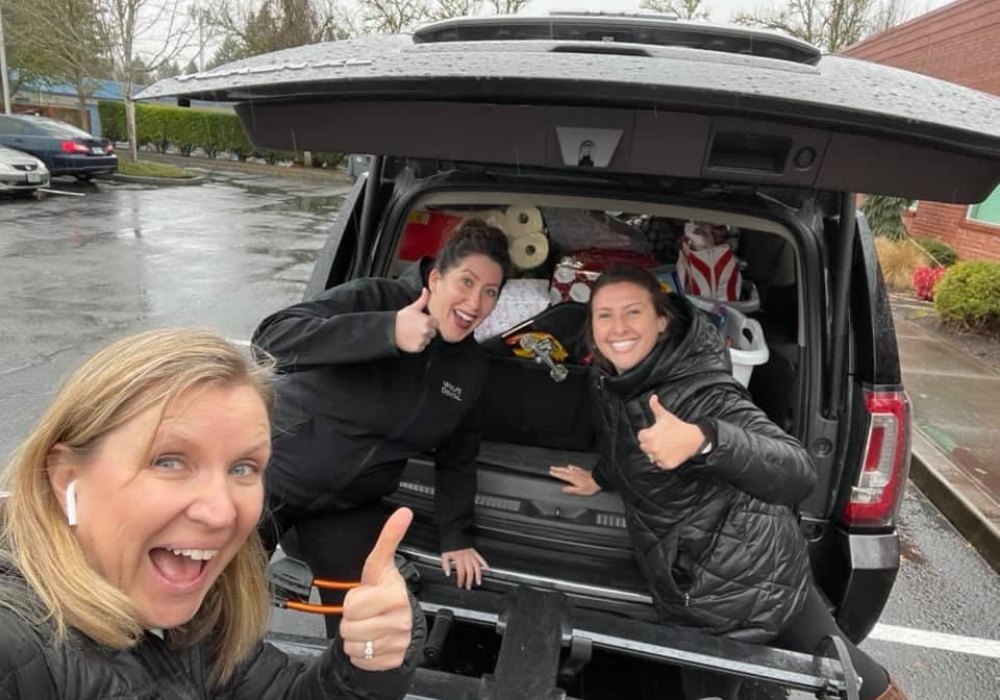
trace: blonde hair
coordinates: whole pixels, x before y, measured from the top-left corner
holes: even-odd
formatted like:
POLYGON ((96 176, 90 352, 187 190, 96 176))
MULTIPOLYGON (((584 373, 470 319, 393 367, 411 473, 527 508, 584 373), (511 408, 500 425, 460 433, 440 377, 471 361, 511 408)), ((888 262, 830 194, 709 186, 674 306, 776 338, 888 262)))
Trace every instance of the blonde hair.
MULTIPOLYGON (((48 458, 57 443, 82 456, 95 447, 103 436, 149 408, 162 407, 189 388, 207 383, 229 386, 249 385, 260 395, 270 415, 274 401, 268 365, 255 365, 248 355, 212 331, 195 329, 172 329, 146 332, 117 341, 97 353, 70 376, 24 442, 18 447, 0 482, 0 491, 10 491, 5 503, 0 500, 0 560, 22 576, 41 602, 43 616, 51 622, 58 642, 64 641, 71 626, 102 645, 117 649, 130 649, 143 633, 132 600, 88 565, 50 484, 48 458)), ((211 682, 222 684, 265 634, 268 620, 268 590, 265 572, 266 558, 258 535, 253 532, 215 582, 192 621, 169 633, 171 642, 184 647, 209 638, 212 652, 211 682)), ((37 613, 15 587, 0 585, 0 604, 29 619, 37 613)))

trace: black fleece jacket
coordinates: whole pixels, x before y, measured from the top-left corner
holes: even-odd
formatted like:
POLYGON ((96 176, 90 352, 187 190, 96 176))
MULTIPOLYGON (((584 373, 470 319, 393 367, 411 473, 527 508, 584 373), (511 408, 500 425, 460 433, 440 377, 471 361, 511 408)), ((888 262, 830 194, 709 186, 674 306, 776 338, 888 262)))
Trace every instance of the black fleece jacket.
POLYGON ((641 570, 649 582, 658 611, 664 622, 761 643, 773 638, 804 603, 810 578, 806 545, 792 510, 815 487, 815 468, 805 448, 767 418, 732 377, 730 359, 717 330, 681 296, 672 298, 680 317, 668 328, 669 338, 660 341, 641 364, 619 376, 595 368, 594 385, 601 459, 593 475, 600 485, 620 491, 625 506, 627 523, 641 570), (714 448, 706 457, 696 456, 673 471, 655 467, 639 447, 636 433, 654 422, 647 402, 654 392, 666 409, 684 421, 702 425, 713 438, 714 448))
POLYGON ((253 337, 253 345, 275 357, 280 374, 276 377, 277 404, 274 419, 272 458, 266 476, 268 490, 283 501, 310 512, 344 509, 373 502, 397 489, 407 459, 433 450, 436 469, 436 503, 441 551, 470 548, 476 480, 475 463, 481 439, 477 403, 487 380, 488 358, 471 336, 455 344, 436 338, 420 353, 404 353, 394 345, 395 313, 420 297, 430 262, 426 259, 396 280, 373 278, 358 279, 328 290, 316 300, 297 304, 271 315, 261 323, 253 337))
MULTIPOLYGON (((8 609, 0 607, 0 700, 101 700, 111 698, 134 700, 392 700, 404 697, 412 681, 417 653, 421 650, 426 633, 425 618, 412 598, 414 609, 414 636, 402 668, 383 672, 366 672, 352 665, 344 653, 339 639, 332 641, 325 652, 311 661, 294 659, 264 642, 259 643, 224 685, 211 688, 208 679, 211 662, 208 643, 177 649, 164 639, 148 632, 133 649, 123 651, 109 650, 72 628, 66 641, 56 644, 48 623, 31 623, 8 609)), ((19 597, 28 596, 25 609, 38 606, 21 578, 4 576, 0 586, 15 586, 19 597)))

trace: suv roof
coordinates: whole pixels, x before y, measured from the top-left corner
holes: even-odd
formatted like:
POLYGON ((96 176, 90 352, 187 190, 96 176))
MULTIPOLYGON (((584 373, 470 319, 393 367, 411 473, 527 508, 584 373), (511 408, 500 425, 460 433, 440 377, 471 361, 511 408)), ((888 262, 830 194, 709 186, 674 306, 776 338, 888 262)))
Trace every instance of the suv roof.
MULTIPOLYGON (((921 75, 852 59, 824 55, 815 64, 682 47, 558 38, 575 26, 589 26, 594 18, 558 17, 549 20, 557 38, 528 41, 426 41, 431 37, 476 33, 476 27, 532 27, 529 20, 467 21, 433 25, 410 35, 377 36, 300 47, 239 61, 217 69, 161 81, 138 96, 235 101, 251 142, 266 148, 353 152, 563 169, 587 167, 625 173, 695 178, 851 192, 881 193, 933 200, 976 203, 990 194, 1000 178, 1000 98, 921 75), (596 153, 585 159, 580 151, 586 146, 596 153)), ((607 31, 634 25, 669 33, 681 25, 650 18, 641 19, 600 18, 607 31)), ((740 37, 755 44, 760 31, 707 29, 705 36, 740 37)), ((774 39, 774 45, 798 46, 793 40, 774 39)))

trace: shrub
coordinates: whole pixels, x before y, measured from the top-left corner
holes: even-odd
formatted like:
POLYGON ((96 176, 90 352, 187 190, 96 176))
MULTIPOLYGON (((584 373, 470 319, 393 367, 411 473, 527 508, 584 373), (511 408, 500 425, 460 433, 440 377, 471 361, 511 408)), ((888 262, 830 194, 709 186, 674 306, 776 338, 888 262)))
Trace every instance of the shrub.
POLYGON ((125 122, 125 114, 124 103, 104 100, 98 101, 98 111, 101 123, 102 136, 113 141, 123 141, 127 138, 125 122))
POLYGON ((914 239, 914 241, 927 255, 933 263, 940 266, 949 267, 955 264, 958 260, 957 254, 951 246, 944 242, 933 238, 914 239))
POLYGON ((914 272, 912 278, 912 282, 915 293, 919 299, 927 301, 933 301, 934 297, 935 287, 939 281, 947 271, 947 267, 937 266, 920 266, 914 272))
POLYGON ((935 291, 934 305, 944 320, 971 328, 979 329, 1000 327, 1000 262, 960 262, 950 268, 938 284, 935 291))
POLYGON ((919 267, 927 264, 927 259, 923 252, 908 240, 897 241, 881 237, 875 239, 875 247, 887 286, 896 291, 903 291, 911 288, 914 271, 919 267))

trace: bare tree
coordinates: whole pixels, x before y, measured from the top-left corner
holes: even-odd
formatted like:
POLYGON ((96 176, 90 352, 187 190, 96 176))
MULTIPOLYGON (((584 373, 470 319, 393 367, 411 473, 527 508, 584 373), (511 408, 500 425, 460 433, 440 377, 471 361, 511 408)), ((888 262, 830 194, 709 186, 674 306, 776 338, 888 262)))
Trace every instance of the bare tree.
POLYGON ((13 0, 0 0, 0 6, 4 27, 6 56, 9 70, 6 75, 0 76, 0 80, 8 83, 8 90, 12 99, 22 85, 38 82, 58 72, 53 58, 48 51, 38 51, 37 38, 44 35, 44 30, 34 20, 35 13, 29 3, 13 0))
POLYGON ((882 0, 873 11, 869 28, 870 34, 878 34, 886 31, 908 20, 912 14, 912 9, 909 4, 908 0, 882 0))
POLYGON ((691 20, 708 20, 709 12, 702 0, 641 0, 640 9, 666 14, 675 15, 678 19, 691 20))
POLYGON ((223 45, 220 50, 227 61, 277 50, 345 37, 348 33, 342 25, 342 13, 334 2, 323 3, 312 0, 266 0, 250 4, 233 0, 218 0, 204 11, 200 17, 212 33, 223 37, 223 45))
POLYGON ((393 34, 411 30, 417 25, 431 18, 431 8, 425 0, 361 0, 363 28, 364 33, 380 34, 389 33, 393 34))
POLYGON ((164 64, 175 59, 179 54, 190 46, 197 33, 190 31, 194 17, 186 11, 186 4, 179 0, 95 0, 98 30, 111 60, 115 77, 121 85, 125 104, 126 124, 130 150, 133 160, 138 156, 135 122, 135 105, 132 95, 135 85, 159 69, 164 64), (138 62, 140 49, 148 50, 138 62))
POLYGON ((764 27, 784 32, 832 52, 837 51, 860 40, 869 34, 873 16, 879 0, 790 0, 782 7, 778 8, 773 5, 753 11, 742 11, 732 19, 737 23, 764 27))
POLYGON ((528 4, 531 0, 489 0, 496 15, 516 14, 528 4))
POLYGON ((483 0, 437 0, 436 4, 430 9, 428 18, 435 21, 440 20, 458 17, 478 15, 482 10, 483 4, 483 0))

